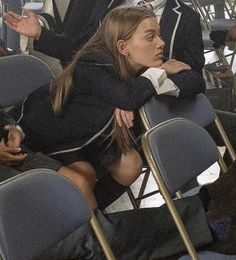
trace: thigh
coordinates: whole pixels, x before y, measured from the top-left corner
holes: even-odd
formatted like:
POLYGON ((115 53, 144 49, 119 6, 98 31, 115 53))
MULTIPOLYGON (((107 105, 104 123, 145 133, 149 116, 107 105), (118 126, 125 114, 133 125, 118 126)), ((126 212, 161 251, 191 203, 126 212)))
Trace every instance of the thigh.
POLYGON ((22 172, 27 171, 32 169, 43 168, 52 169, 50 170, 58 171, 62 166, 62 164, 58 161, 53 159, 48 156, 43 154, 40 152, 33 153, 33 152, 26 148, 23 149, 27 152, 27 156, 26 158, 20 165, 16 167, 16 169, 22 172))
POLYGON ((21 173, 21 171, 14 169, 14 168, 2 165, 0 165, 0 182, 1 182, 17 175, 21 173))

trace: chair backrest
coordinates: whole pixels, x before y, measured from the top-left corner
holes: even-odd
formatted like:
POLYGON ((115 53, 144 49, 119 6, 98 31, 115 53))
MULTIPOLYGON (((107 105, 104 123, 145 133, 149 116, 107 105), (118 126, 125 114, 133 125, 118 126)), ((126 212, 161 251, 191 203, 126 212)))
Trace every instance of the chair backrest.
POLYGON ((181 118, 177 118, 168 120, 154 127, 145 133, 142 140, 143 149, 152 171, 158 171, 163 179, 169 193, 173 195, 176 192, 191 180, 196 177, 209 167, 219 159, 219 155, 217 147, 210 135, 200 126, 189 120, 181 118), (150 164, 151 161, 152 167, 150 164))
MULTIPOLYGON (((12 30, 8 29, 4 22, 3 24, 2 22, 2 28, 1 37, 4 42, 6 47, 11 49, 15 53, 19 53, 20 51, 20 34, 15 32, 12 30)), ((2 4, 7 6, 7 10, 16 12, 17 14, 21 15, 22 11, 21 6, 22 8, 22 1, 20 0, 1 0, 2 4)), ((25 2, 24 0, 23 3, 25 2)))
POLYGON ((30 55, 12 55, 14 56, 0 57, 0 93, 1 91, 0 100, 0 106, 5 107, 14 105, 22 102, 29 93, 38 88, 51 81, 54 77, 53 73, 46 63, 35 57, 30 55))
POLYGON ((49 170, 44 169, 40 169, 27 172, 17 176, 0 184, 0 254, 4 260, 13 260, 17 259, 22 260, 38 259, 42 254, 67 236, 89 220, 91 216, 90 211, 81 193, 75 185, 65 178, 49 170))
POLYGON ((147 102, 144 105, 139 111, 143 122, 146 129, 147 130, 169 119, 180 117, 189 119, 193 121, 203 127, 204 127, 213 122, 215 118, 215 114, 214 109, 211 104, 203 94, 199 94, 194 97, 190 99, 182 98, 181 97, 177 98, 172 96, 162 95, 153 97, 147 102))

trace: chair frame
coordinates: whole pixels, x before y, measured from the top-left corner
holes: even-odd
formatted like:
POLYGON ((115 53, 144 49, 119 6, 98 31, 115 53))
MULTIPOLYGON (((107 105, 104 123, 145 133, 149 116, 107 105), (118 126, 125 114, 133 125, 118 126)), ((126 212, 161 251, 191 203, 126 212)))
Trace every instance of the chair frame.
POLYGON ((192 259, 197 260, 199 259, 196 251, 186 230, 183 222, 179 215, 177 210, 173 202, 165 184, 162 178, 159 170, 156 164, 149 145, 147 139, 148 134, 149 134, 151 130, 152 132, 155 127, 150 130, 150 131, 146 132, 142 138, 142 144, 145 155, 149 165, 154 178, 166 202, 168 208, 172 216, 178 230, 186 247, 188 252, 190 255, 192 259))
MULTIPOLYGON (((180 120, 180 118, 175 118, 168 120, 155 126, 146 132, 142 137, 142 145, 144 153, 149 165, 154 178, 166 203, 178 230, 185 245, 188 252, 192 259, 196 260, 199 259, 198 255, 195 249, 187 232, 183 222, 174 204, 170 194, 161 174, 157 164, 155 161, 152 149, 150 145, 149 137, 155 130, 166 122, 172 121, 175 120, 180 120)), ((181 196, 177 196, 178 198, 182 198, 182 194, 179 195, 181 196)), ((218 155, 219 157, 219 153, 218 151, 218 155)))
MULTIPOLYGON (((134 208, 138 208, 140 206, 141 200, 153 195, 159 193, 159 190, 154 191, 144 194, 145 189, 148 182, 148 179, 150 175, 150 170, 146 170, 139 192, 138 196, 135 198, 131 190, 128 190, 129 198, 130 196, 134 208)), ((226 146, 232 161, 236 161, 236 154, 229 140, 228 136, 227 136, 223 127, 220 121, 214 112, 215 118, 214 122, 219 132, 222 139, 226 146)), ((153 126, 150 122, 146 113, 145 109, 145 105, 139 109, 139 113, 143 124, 146 131, 150 130, 153 126)), ((227 167, 222 156, 221 156, 219 152, 219 164, 221 169, 223 173, 225 173, 227 169, 227 167)), ((183 197, 181 191, 177 191, 179 192, 176 192, 176 197, 179 198, 183 197)), ((204 95, 205 100, 209 102, 205 96, 204 95)), ((203 95, 204 94, 197 94, 199 95, 203 95)), ((212 108, 213 112, 214 110, 212 106, 212 108)), ((209 104, 211 107, 210 103, 209 104)))

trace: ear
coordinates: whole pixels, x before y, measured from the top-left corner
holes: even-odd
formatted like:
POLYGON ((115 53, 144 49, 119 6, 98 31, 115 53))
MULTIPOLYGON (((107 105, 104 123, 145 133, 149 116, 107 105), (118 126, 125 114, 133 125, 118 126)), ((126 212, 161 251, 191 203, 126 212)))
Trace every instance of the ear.
POLYGON ((120 53, 125 56, 128 56, 128 46, 127 42, 123 40, 119 40, 117 43, 117 48, 119 52, 120 53))

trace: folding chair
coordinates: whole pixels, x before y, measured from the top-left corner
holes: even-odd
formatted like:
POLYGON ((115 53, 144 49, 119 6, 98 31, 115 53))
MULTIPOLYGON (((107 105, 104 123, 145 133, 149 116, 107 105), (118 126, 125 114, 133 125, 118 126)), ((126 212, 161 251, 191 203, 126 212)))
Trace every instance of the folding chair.
MULTIPOLYGON (((165 95, 157 96, 151 98, 139 111, 142 121, 146 130, 148 130, 157 125, 165 121, 173 118, 178 117, 186 118, 193 121, 198 124, 202 127, 207 127, 210 123, 214 122, 226 146, 232 160, 232 161, 236 160, 236 155, 232 146, 220 122, 215 113, 214 109, 206 97, 202 94, 199 94, 194 97, 189 99, 179 97, 177 98, 165 95)), ((138 195, 135 199, 133 195, 133 200, 139 205, 140 201, 148 197, 157 193, 159 191, 154 191, 143 195, 147 184, 150 173, 150 171, 147 171, 144 176, 144 178, 138 195)), ((227 168, 223 159, 220 155, 220 166, 223 172, 225 172, 227 168)))
POLYGON ((0 233, 0 254, 3 260, 13 260, 17 259, 22 260, 40 259, 45 253, 62 240, 85 223, 90 221, 93 229, 107 259, 115 259, 110 247, 106 240, 95 215, 89 208, 79 189, 67 179, 50 170, 42 169, 27 172, 12 178, 0 184, 0 224, 1 228, 0 233))
MULTIPOLYGON (((10 49, 14 54, 20 53, 20 35, 17 33, 7 28, 7 27, 3 21, 2 22, 2 26, 1 37, 4 42, 6 47, 10 49)), ((22 3, 26 2, 25 1, 17 0, 1 0, 0 3, 1 4, 2 2, 3 8, 3 14, 9 10, 12 11, 16 12, 16 13, 21 15, 22 11, 21 6, 22 8, 22 3)))
POLYGON ((0 89, 1 94, 0 97, 0 107, 7 107, 15 105, 21 103, 25 98, 29 94, 34 90, 38 88, 51 81, 54 77, 53 73, 46 63, 39 59, 33 56, 29 55, 11 55, 13 56, 1 57, 0 60, 0 76, 1 80, 0 89))
POLYGON ((178 190, 192 179, 195 178, 214 163, 219 160, 219 153, 216 145, 208 133, 200 126, 189 120, 181 118, 174 118, 166 121, 154 127, 145 133, 142 138, 142 142, 143 150, 156 182, 166 202, 168 208, 178 229, 189 254, 192 259, 199 259, 196 251, 190 239, 191 234, 188 234, 171 198, 178 190))

